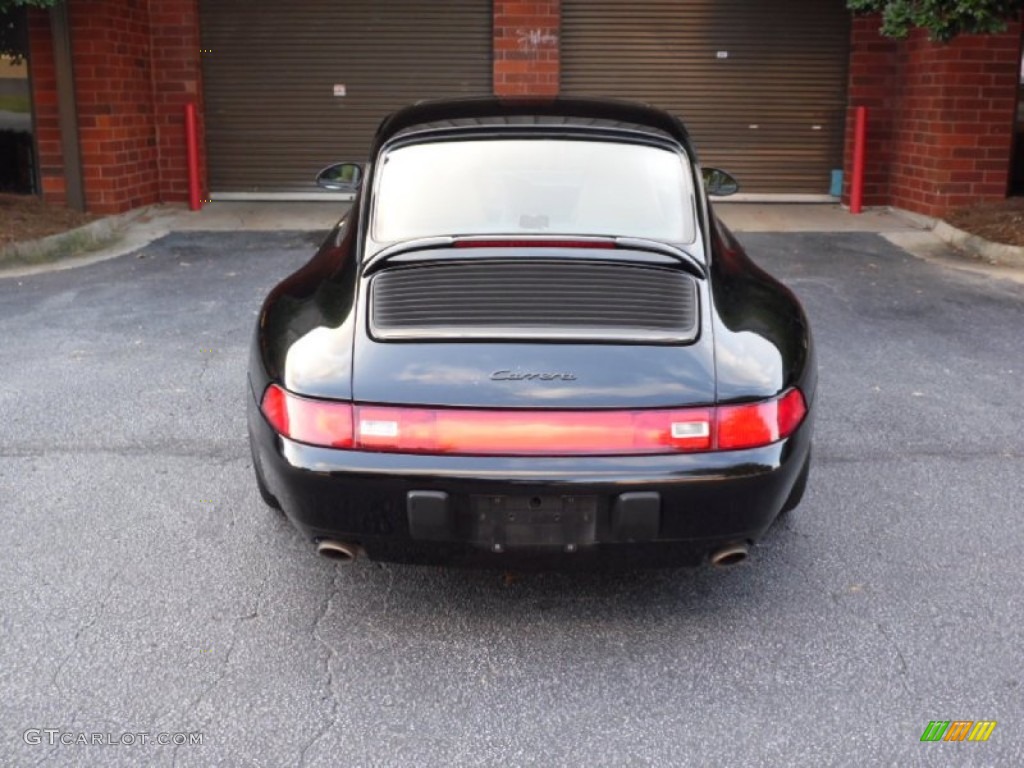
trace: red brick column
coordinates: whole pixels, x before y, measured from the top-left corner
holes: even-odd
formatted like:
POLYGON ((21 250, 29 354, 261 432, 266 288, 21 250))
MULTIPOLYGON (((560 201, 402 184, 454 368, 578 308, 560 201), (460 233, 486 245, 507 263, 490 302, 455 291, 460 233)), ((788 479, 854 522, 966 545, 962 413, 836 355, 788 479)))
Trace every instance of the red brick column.
POLYGON ((190 101, 195 102, 199 119, 201 186, 205 193, 205 135, 203 123, 204 108, 202 85, 198 0, 150 0, 150 20, 152 31, 153 105, 157 135, 161 186, 161 201, 166 202, 183 202, 188 200, 187 169, 184 126, 184 105, 190 101))
POLYGON ((66 187, 60 129, 52 37, 48 14, 40 11, 31 11, 28 15, 28 27, 30 54, 30 70, 33 106, 35 115, 35 132, 40 180, 43 198, 60 206, 66 204, 66 187))
POLYGON ((98 213, 114 213, 159 201, 160 185, 152 99, 153 84, 148 3, 138 0, 90 0, 69 3, 79 132, 82 160, 83 180, 88 210, 98 213))
MULTIPOLYGON (((147 204, 188 199, 182 105, 193 99, 202 110, 197 0, 68 0, 84 188, 87 210, 96 213, 116 213, 147 204)), ((37 140, 44 198, 64 203, 64 172, 57 115, 57 99, 49 21, 45 11, 32 10, 29 17, 33 96, 37 117, 37 140)))
POLYGON ((560 0, 536 0, 532 2, 515 2, 504 0, 494 0, 493 17, 494 32, 493 47, 493 87, 495 95, 504 96, 522 95, 541 96, 553 96, 558 94, 560 69, 560 0))
MULTIPOLYGON (((854 21, 852 46, 849 103, 852 108, 863 104, 870 108, 866 204, 886 204, 939 217, 954 207, 1006 197, 1010 177, 1021 42, 1021 25, 1014 21, 1005 33, 986 36, 963 36, 947 44, 931 42, 924 31, 915 31, 904 41, 887 41, 878 34, 878 19, 862 18, 854 21)), ((851 175, 850 157, 853 132, 848 129, 846 177, 851 175)))
POLYGON ((868 133, 863 204, 867 206, 889 205, 889 167, 891 156, 891 140, 894 121, 899 105, 900 91, 899 86, 900 74, 897 42, 879 35, 880 19, 876 16, 853 18, 849 71, 848 102, 850 106, 847 112, 843 201, 849 204, 855 118, 855 108, 861 106, 868 108, 868 133))
POLYGON ((890 194, 894 205, 938 216, 953 208, 985 200, 1002 199, 1008 194, 1020 58, 1020 25, 1015 23, 1002 35, 961 37, 944 46, 928 41, 923 32, 915 32, 903 45, 904 75, 901 118, 895 132, 890 194))

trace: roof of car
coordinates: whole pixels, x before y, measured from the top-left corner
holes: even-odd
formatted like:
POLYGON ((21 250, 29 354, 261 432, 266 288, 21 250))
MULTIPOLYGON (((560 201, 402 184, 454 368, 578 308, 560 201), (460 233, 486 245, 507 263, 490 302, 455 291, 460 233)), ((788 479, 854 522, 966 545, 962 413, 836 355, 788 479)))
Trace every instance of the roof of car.
POLYGON ((528 126, 593 128, 648 133, 675 140, 690 149, 688 133, 679 119, 663 110, 637 103, 605 99, 557 98, 548 99, 483 97, 479 98, 421 102, 394 112, 382 121, 375 139, 374 154, 385 143, 393 138, 423 131, 486 127, 524 127, 528 126))

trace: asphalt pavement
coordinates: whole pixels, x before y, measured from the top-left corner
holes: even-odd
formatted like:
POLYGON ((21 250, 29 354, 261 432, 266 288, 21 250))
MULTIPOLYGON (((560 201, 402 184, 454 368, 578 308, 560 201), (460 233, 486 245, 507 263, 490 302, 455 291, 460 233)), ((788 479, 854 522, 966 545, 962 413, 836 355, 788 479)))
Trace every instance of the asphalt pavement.
POLYGON ((270 286, 309 257, 319 237, 305 232, 172 233, 134 253, 68 271, 0 279, 0 501, 4 531, 0 545, 0 765, 701 766, 1024 765, 1023 600, 1024 503, 1024 285, 916 259, 873 233, 742 234, 754 259, 789 283, 804 302, 817 337, 821 377, 814 466, 805 503, 771 531, 741 567, 596 575, 522 575, 326 561, 257 496, 244 432, 245 357, 259 303, 270 286), (931 720, 995 720, 999 724, 985 743, 921 743, 931 720))

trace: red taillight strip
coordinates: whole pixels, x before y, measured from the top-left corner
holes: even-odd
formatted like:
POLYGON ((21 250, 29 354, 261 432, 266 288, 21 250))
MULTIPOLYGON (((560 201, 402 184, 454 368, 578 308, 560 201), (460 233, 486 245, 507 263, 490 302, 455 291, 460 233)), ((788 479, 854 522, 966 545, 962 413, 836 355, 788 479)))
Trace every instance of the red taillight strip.
POLYGON ((613 249, 617 247, 615 241, 599 240, 561 240, 553 239, 541 240, 519 239, 463 239, 457 240, 452 244, 457 248, 526 248, 535 247, 558 248, 580 248, 613 249))
POLYGON ((475 455, 616 455, 663 454, 741 449, 766 445, 791 435, 806 416, 806 402, 796 388, 775 399, 749 404, 712 408, 594 411, 488 410, 445 408, 437 409, 356 405, 299 397, 271 384, 264 396, 262 410, 275 431, 296 441, 328 447, 388 452, 475 455))
POLYGON ((278 433, 295 440, 321 446, 340 448, 353 448, 353 408, 351 404, 300 397, 288 392, 276 384, 272 384, 267 389, 263 397, 262 410, 269 423, 278 433))
POLYGON ((711 446, 708 410, 647 412, 632 411, 577 412, 573 411, 491 411, 452 409, 421 409, 356 406, 356 446, 370 450, 427 453, 493 455, 614 455, 706 450, 711 446), (685 423, 690 429, 677 428, 675 438, 672 433, 673 424, 681 427, 685 423))
POLYGON ((718 450, 731 450, 755 447, 769 444, 792 434, 806 416, 806 404, 800 391, 794 388, 777 398, 756 403, 731 406, 721 406, 716 409, 716 446, 718 450))

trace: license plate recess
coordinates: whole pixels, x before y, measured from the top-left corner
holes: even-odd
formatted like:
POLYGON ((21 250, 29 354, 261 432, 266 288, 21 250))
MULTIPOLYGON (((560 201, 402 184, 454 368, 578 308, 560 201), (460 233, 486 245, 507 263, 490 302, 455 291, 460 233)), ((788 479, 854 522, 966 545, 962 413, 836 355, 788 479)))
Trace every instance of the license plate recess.
POLYGON ((528 547, 559 548, 571 551, 596 542, 598 499, 595 495, 475 495, 470 497, 472 517, 471 536, 472 541, 496 551, 528 547))

